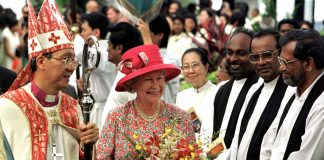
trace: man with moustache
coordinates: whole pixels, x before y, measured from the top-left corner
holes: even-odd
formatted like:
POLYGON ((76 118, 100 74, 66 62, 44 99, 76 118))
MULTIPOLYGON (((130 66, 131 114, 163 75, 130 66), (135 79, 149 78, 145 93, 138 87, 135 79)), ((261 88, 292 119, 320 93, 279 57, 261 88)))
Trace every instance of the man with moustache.
POLYGON ((256 160, 260 159, 260 150, 264 135, 274 120, 280 108, 280 104, 287 102, 294 92, 294 87, 287 87, 280 75, 282 74, 279 68, 280 65, 277 57, 279 56, 280 48, 279 40, 280 34, 277 32, 269 29, 267 30, 262 30, 255 35, 251 43, 251 52, 249 56, 250 61, 255 67, 256 73, 263 79, 263 83, 258 83, 253 85, 249 91, 253 90, 252 94, 249 93, 243 106, 239 117, 239 122, 236 128, 235 134, 230 151, 231 153, 231 159, 251 159, 256 160))
POLYGON ((274 130, 276 131, 268 134, 275 136, 275 138, 270 148, 261 151, 262 159, 269 159, 273 160, 284 159, 301 159, 305 160, 324 159, 323 149, 324 143, 324 93, 324 78, 323 74, 324 64, 324 56, 323 52, 324 48, 324 43, 320 38, 320 34, 314 30, 291 30, 279 40, 282 45, 282 50, 280 56, 278 59, 280 63, 280 69, 283 73, 284 82, 291 86, 296 86, 295 94, 290 98, 281 115, 278 115, 268 131, 274 130))
POLYGON ((259 80, 253 69, 253 65, 249 62, 250 44, 253 36, 253 32, 244 28, 237 28, 233 33, 228 40, 225 47, 226 59, 229 66, 229 70, 233 77, 229 81, 219 88, 216 94, 214 102, 214 127, 213 129, 214 133, 219 133, 219 137, 224 138, 225 144, 228 149, 231 145, 232 139, 234 135, 237 120, 246 96, 251 86, 259 80))

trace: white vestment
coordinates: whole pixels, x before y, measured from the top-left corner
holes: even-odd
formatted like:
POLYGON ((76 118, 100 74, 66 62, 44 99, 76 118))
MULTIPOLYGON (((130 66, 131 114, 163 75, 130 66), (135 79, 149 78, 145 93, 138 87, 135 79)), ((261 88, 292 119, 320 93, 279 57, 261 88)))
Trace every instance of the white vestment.
MULTIPOLYGON (((231 159, 245 160, 246 159, 250 143, 256 127, 263 112, 270 98, 273 93, 276 86, 279 78, 281 78, 282 77, 278 77, 271 81, 272 82, 265 83, 258 98, 255 108, 246 127, 245 133, 243 135, 240 144, 238 144, 238 140, 240 132, 241 124, 242 119, 246 110, 246 108, 252 96, 255 92, 261 85, 262 83, 257 83, 252 86, 251 92, 247 96, 241 111, 240 114, 238 122, 236 128, 235 133, 230 150, 231 155, 231 159)), ((292 95, 294 93, 295 89, 294 87, 288 87, 282 100, 278 105, 287 103, 287 102, 292 95)), ((280 110, 282 110, 285 106, 281 105, 279 109, 280 110)))
MULTIPOLYGON (((10 146, 13 155, 16 160, 32 160, 32 141, 30 128, 34 126, 30 126, 25 112, 22 111, 22 110, 17 104, 10 100, 2 97, 0 100, 1 107, 0 108, 0 122, 2 126, 0 129, 6 137, 10 146)), ((72 128, 64 125, 60 116, 55 120, 55 125, 45 110, 54 110, 59 115, 59 110, 60 106, 58 105, 53 107, 44 109, 45 107, 41 108, 46 112, 46 118, 48 122, 48 130, 49 132, 47 150, 46 155, 47 159, 52 160, 53 158, 52 153, 52 140, 55 139, 57 146, 57 153, 63 153, 65 160, 79 160, 79 153, 80 149, 79 144, 79 135, 77 129, 72 128), (57 132, 54 139, 53 137, 54 133, 52 129, 52 124, 57 127, 57 132)), ((31 92, 30 88, 30 84, 27 85, 22 88, 27 91, 27 92, 40 107, 41 105, 31 92)), ((78 118, 81 123, 82 121, 82 117, 81 108, 77 105, 78 118)), ((59 95, 59 100, 58 104, 61 104, 61 92, 59 95)), ((57 157, 57 160, 64 159, 61 157, 57 157)), ((41 136, 36 134, 33 136, 41 136)), ((4 139, 0 136, 0 140, 4 139)))
MULTIPOLYGON (((201 128, 200 133, 197 138, 201 138, 199 139, 202 140, 203 144, 207 144, 211 143, 211 140, 213 132, 214 105, 213 100, 215 97, 218 87, 208 80, 203 86, 197 89, 195 88, 189 88, 178 93, 177 95, 176 106, 183 109, 183 110, 188 111, 192 108, 194 109, 201 122, 201 128)), ((203 147, 207 147, 206 145, 203 147)))
MULTIPOLYGON (((261 149, 261 159, 264 160, 269 160, 267 159, 276 160, 283 159, 286 149, 291 132, 297 118, 306 99, 314 85, 323 74, 323 72, 300 96, 296 90, 295 97, 287 114, 278 132, 277 130, 281 118, 281 114, 277 116, 275 120, 270 127, 267 133, 272 137, 276 137, 265 141, 264 139, 263 143, 268 143, 267 148, 261 149)), ((287 159, 315 160, 319 160, 324 159, 323 149, 320 151, 319 149, 323 148, 324 140, 323 136, 324 132, 324 92, 316 99, 307 117, 305 127, 305 133, 301 138, 302 140, 300 150, 292 152, 287 159)))

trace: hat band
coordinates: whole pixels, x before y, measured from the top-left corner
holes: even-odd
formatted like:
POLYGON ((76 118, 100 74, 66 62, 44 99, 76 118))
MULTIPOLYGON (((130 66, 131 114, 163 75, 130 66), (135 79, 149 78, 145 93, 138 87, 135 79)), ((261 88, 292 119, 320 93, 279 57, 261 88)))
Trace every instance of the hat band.
POLYGON ((55 30, 57 31, 53 31, 37 35, 39 41, 43 50, 44 50, 57 46, 65 44, 72 44, 71 40, 69 40, 63 31, 64 30, 55 30))
POLYGON ((36 52, 41 52, 42 50, 41 45, 37 37, 34 37, 28 40, 28 53, 31 54, 35 53, 36 52))

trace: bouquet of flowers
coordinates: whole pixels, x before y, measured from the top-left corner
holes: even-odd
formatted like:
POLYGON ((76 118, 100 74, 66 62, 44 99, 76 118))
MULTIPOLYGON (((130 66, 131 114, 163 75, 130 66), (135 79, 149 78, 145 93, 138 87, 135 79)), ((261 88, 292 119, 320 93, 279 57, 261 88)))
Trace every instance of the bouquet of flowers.
POLYGON ((148 139, 141 141, 138 134, 133 134, 132 137, 126 137, 131 143, 134 146, 135 150, 138 154, 138 158, 144 160, 197 160, 206 159, 203 152, 201 147, 201 143, 197 143, 193 142, 186 138, 186 136, 182 134, 178 134, 176 130, 170 127, 166 127, 162 136, 159 136, 155 133, 148 139))

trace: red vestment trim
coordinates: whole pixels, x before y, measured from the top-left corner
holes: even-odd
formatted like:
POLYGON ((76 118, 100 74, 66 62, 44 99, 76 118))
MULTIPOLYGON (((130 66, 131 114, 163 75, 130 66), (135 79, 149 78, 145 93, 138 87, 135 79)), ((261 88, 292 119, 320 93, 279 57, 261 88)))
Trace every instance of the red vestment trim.
MULTIPOLYGON (((42 108, 24 89, 20 88, 19 89, 7 92, 2 96, 11 100, 19 106, 24 113, 28 120, 31 135, 32 153, 32 160, 42 160, 46 159, 46 155, 48 142, 49 133, 48 126, 48 122, 45 111, 42 108)), ((73 99, 64 93, 63 93, 61 97, 61 104, 57 105, 59 106, 60 117, 64 125, 77 129, 77 127, 79 124, 79 119, 77 109, 77 101, 73 99)))

